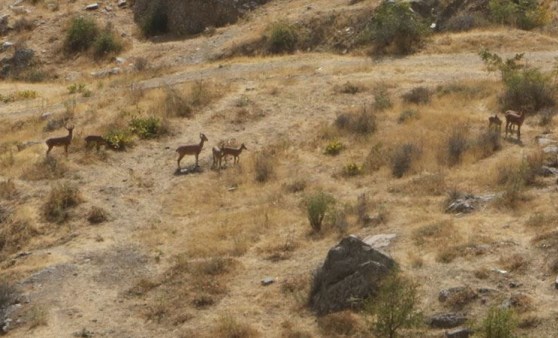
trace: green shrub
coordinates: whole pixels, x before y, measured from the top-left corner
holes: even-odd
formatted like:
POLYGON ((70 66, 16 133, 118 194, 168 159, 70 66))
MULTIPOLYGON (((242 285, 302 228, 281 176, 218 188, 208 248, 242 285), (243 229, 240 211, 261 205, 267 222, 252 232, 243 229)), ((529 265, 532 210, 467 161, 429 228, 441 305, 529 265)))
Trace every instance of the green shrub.
POLYGON ((398 331, 402 328, 415 328, 420 326, 422 322, 422 314, 418 311, 419 299, 417 289, 418 285, 408 279, 401 276, 394 272, 382 282, 380 288, 376 297, 372 297, 366 301, 365 312, 376 316, 372 330, 380 337, 388 337, 393 338, 398 336, 398 331))
POLYGON ((282 53, 286 53, 293 52, 295 49, 298 41, 298 37, 297 32, 295 26, 285 21, 279 21, 272 24, 269 28, 268 47, 268 51, 274 54, 282 53))
POLYGON ((411 167, 412 162, 420 156, 420 150, 416 146, 410 143, 406 143, 398 146, 393 152, 391 158, 391 165, 392 173, 394 177, 401 178, 411 167))
POLYGON ((131 132, 137 135, 143 139, 148 139, 155 138, 166 132, 161 123, 160 119, 156 117, 152 117, 142 118, 137 117, 132 119, 129 123, 129 127, 131 132))
POLYGON ((151 1, 149 3, 149 7, 146 11, 146 14, 144 18, 140 23, 140 27, 143 34, 148 37, 151 36, 164 34, 168 32, 168 21, 167 10, 163 1, 151 1))
POLYGON ((86 90, 86 85, 82 83, 75 83, 67 87, 69 94, 82 93, 86 90))
POLYGON ((87 50, 94 42, 99 33, 99 29, 96 23, 92 18, 86 17, 73 17, 70 22, 70 26, 66 33, 66 36, 64 45, 67 52, 74 53, 87 50))
POLYGON ((335 199, 330 195, 323 192, 318 192, 308 197, 307 202, 307 214, 312 230, 317 233, 321 231, 323 221, 326 214, 334 203, 335 199))
POLYGON ((373 18, 368 25, 361 40, 371 39, 374 47, 374 52, 377 54, 391 53, 398 54, 409 54, 413 52, 422 45, 428 33, 428 27, 423 21, 420 16, 416 15, 411 9, 409 3, 405 2, 392 2, 384 1, 376 10, 373 18))
POLYGON ((333 156, 338 155, 343 148, 343 144, 340 141, 336 140, 331 140, 327 145, 324 151, 325 154, 333 156))
POLYGON ((130 144, 131 146, 132 138, 130 132, 126 129, 112 128, 104 135, 104 139, 107 141, 107 145, 111 148, 115 150, 125 150, 130 144))
POLYGON ((548 14, 545 8, 541 6, 537 0, 523 0, 519 1, 509 0, 490 0, 488 6, 491 20, 499 24, 504 24, 514 26, 525 30, 529 30, 541 26, 545 24, 548 18, 548 14))
POLYGON ((43 207, 43 214, 48 222, 61 223, 69 218, 68 209, 78 205, 82 200, 80 196, 78 188, 67 183, 65 183, 54 186, 51 190, 43 207))
POLYGON ((93 44, 93 54, 95 59, 100 59, 107 56, 118 53, 122 51, 123 47, 122 43, 112 30, 110 26, 108 26, 99 33, 93 44))
POLYGON ((428 88, 422 87, 417 87, 415 88, 414 88, 410 91, 402 95, 402 97, 405 102, 419 104, 426 104, 430 102, 431 98, 431 92, 428 88))
POLYGON ((505 90, 501 97, 501 103, 503 110, 514 109, 524 110, 528 114, 537 112, 542 109, 555 106, 555 99, 556 89, 553 84, 551 76, 542 73, 539 69, 523 65, 519 63, 523 58, 523 54, 515 54, 515 56, 504 61, 500 56, 495 53, 491 53, 487 50, 482 50, 479 54, 486 66, 488 71, 499 71, 504 84, 505 90))
POLYGON ((354 163, 350 163, 343 167, 343 175, 350 177, 360 175, 362 172, 362 166, 360 166, 357 164, 353 162, 354 163))
POLYGON ((517 326, 517 322, 512 310, 498 307, 491 307, 489 310, 481 325, 479 332, 481 337, 488 338, 512 338, 516 336, 514 333, 517 326))

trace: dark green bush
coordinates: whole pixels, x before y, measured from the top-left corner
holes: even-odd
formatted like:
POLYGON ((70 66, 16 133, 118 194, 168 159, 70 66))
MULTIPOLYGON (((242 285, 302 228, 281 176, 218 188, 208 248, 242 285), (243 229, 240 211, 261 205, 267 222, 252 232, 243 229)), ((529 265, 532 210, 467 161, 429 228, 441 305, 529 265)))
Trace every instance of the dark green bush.
POLYGON ((287 53, 292 52, 295 50, 298 40, 297 30, 296 30, 295 26, 285 21, 279 21, 272 24, 269 29, 268 46, 268 51, 274 54, 281 53, 287 53))
POLYGON ((140 26, 142 33, 146 36, 152 36, 157 35, 164 34, 168 32, 168 22, 167 9, 165 8, 165 4, 161 1, 158 0, 149 2, 148 8, 145 15, 144 19, 141 21, 140 26))
POLYGON ((374 47, 374 53, 379 54, 389 53, 398 54, 410 54, 420 47, 428 34, 428 27, 421 17, 411 10, 409 3, 405 2, 394 2, 384 1, 376 10, 373 18, 364 33, 365 39, 371 39, 374 47))
POLYGON ((98 35, 93 44, 94 57, 97 59, 100 59, 110 55, 119 53, 123 49, 123 45, 119 39, 115 34, 109 26, 102 31, 98 35))
POLYGON ((70 26, 66 33, 66 37, 64 45, 67 52, 74 53, 87 50, 91 47, 99 33, 99 29, 96 23, 92 18, 86 17, 73 17, 70 22, 70 26))

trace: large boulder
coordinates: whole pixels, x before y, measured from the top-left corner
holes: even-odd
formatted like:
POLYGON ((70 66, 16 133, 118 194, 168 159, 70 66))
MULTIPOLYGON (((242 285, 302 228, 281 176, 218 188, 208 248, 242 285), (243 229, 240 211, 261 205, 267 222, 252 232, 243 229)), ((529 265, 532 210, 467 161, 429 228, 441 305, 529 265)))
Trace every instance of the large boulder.
POLYGON ((319 316, 349 308, 360 307, 365 299, 376 294, 380 283, 396 266, 396 262, 385 254, 376 250, 355 236, 348 236, 341 240, 339 244, 330 249, 324 263, 315 273, 309 301, 310 306, 319 316))

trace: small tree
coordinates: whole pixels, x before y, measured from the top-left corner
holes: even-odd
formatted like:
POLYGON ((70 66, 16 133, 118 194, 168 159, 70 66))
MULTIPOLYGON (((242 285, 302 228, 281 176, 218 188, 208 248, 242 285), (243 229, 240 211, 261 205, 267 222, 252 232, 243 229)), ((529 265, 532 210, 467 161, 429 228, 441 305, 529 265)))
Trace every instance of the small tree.
POLYGON ((334 198, 330 195, 323 192, 318 192, 308 198, 307 203, 307 208, 308 218, 311 226, 314 232, 320 232, 324 218, 331 205, 334 203, 334 198))
POLYGON ((422 319, 422 314, 418 311, 417 306, 418 300, 417 285, 408 279, 394 272, 383 281, 376 297, 372 297, 366 301, 365 312, 376 315, 372 329, 380 337, 386 337, 393 338, 398 336, 398 331, 402 328, 414 328, 420 326, 422 319))
POLYGON ((66 38, 64 44, 66 51, 70 53, 74 53, 87 50, 93 44, 99 33, 99 29, 96 23, 92 18, 84 17, 76 17, 71 19, 69 28, 66 33, 66 38))
POLYGON ((373 18, 364 34, 370 36, 374 44, 375 50, 378 54, 385 53, 389 49, 396 54, 410 54, 422 44, 428 33, 427 26, 415 12, 411 10, 409 3, 405 2, 394 2, 384 1, 377 9, 373 18))
POLYGON ((488 338, 510 338, 515 337, 514 332, 516 328, 517 324, 515 317, 512 310, 503 308, 492 307, 488 311, 487 315, 483 321, 480 329, 480 333, 481 337, 488 338))

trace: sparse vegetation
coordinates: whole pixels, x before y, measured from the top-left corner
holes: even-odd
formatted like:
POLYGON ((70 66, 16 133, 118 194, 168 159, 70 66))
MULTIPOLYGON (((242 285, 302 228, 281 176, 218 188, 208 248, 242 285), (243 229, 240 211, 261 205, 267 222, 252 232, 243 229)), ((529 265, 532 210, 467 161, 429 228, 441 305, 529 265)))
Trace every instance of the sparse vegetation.
POLYGON ((298 40, 297 30, 296 30, 295 26, 285 21, 279 21, 272 24, 268 29, 268 34, 267 38, 268 42, 268 51, 273 54, 284 53, 289 53, 294 51, 296 47, 298 40))
POLYGON ((131 133, 138 135, 141 139, 150 139, 158 137, 167 133, 167 129, 165 125, 161 121, 159 118, 152 116, 143 118, 141 117, 133 117, 129 123, 129 128, 131 133))
POLYGON ((272 160, 269 153, 264 153, 266 152, 262 151, 255 154, 254 159, 254 165, 255 179, 257 182, 264 183, 271 179, 274 174, 274 168, 272 160))
POLYGON ((420 48, 428 35, 427 25, 422 21, 421 17, 411 10, 410 5, 404 2, 383 2, 376 10, 372 19, 368 25, 366 30, 362 33, 360 38, 362 42, 371 42, 374 47, 374 54, 409 54, 420 48))
POLYGON ((338 115, 335 121, 335 126, 340 130, 345 131, 359 135, 367 135, 375 132, 377 127, 375 115, 367 107, 363 107, 360 109, 355 111, 351 111, 346 113, 342 113, 338 115))
POLYGON ((411 169, 412 162, 417 159, 420 155, 420 149, 411 143, 407 143, 397 146, 393 152, 391 158, 391 167, 392 173, 394 177, 400 178, 411 169))
POLYGON ((446 146, 447 162, 449 166, 455 166, 461 162, 462 156, 468 148, 469 143, 464 131, 462 129, 454 128, 451 134, 448 138, 446 146))
POLYGON ((317 192, 307 198, 306 204, 308 220, 312 229, 315 233, 319 233, 321 230, 323 221, 327 213, 330 209, 333 204, 334 204, 335 200, 332 196, 326 193, 322 192, 317 192))
POLYGON ((110 129, 104 136, 105 141, 106 140, 109 147, 115 150, 124 150, 132 144, 132 136, 127 128, 117 128, 115 127, 110 129))
POLYGON ((339 154, 343 148, 344 148, 342 143, 338 140, 334 139, 335 140, 332 140, 327 144, 325 148, 324 153, 328 155, 334 156, 339 154))
POLYGON ((378 111, 382 111, 390 108, 394 105, 393 104, 390 97, 389 92, 386 86, 384 85, 380 85, 374 89, 374 108, 378 111))
POLYGON ((353 335, 359 331, 359 323, 354 314, 350 311, 342 311, 340 312, 334 313, 318 318, 318 325, 325 335, 330 336, 330 335, 349 336, 353 335))
POLYGON ((11 285, 4 281, 0 281, 0 320, 4 320, 4 317, 9 306, 11 306, 18 296, 17 290, 11 285))
POLYGON ((419 297, 417 284, 406 278, 394 272, 383 281, 376 297, 371 298, 366 302, 365 311, 366 313, 375 315, 374 325, 370 329, 379 336, 393 338, 399 336, 398 332, 404 328, 415 328, 420 326, 422 321, 422 315, 418 310, 419 297))
POLYGON ((485 318, 483 320, 479 331, 481 336, 485 338, 510 338, 515 337, 515 332, 517 324, 513 311, 509 309, 498 307, 491 307, 488 311, 485 318))
POLYGON ((25 169, 21 177, 22 179, 34 181, 41 180, 54 179, 63 178, 67 172, 68 168, 66 164, 60 160, 58 160, 52 156, 48 156, 43 159, 38 161, 29 167, 30 168, 25 169))
POLYGON ((347 176, 348 177, 356 176, 362 174, 362 166, 359 165, 353 162, 352 162, 350 163, 349 163, 343 167, 343 175, 347 176))
POLYGON ((549 17, 544 5, 535 0, 525 0, 521 1, 505 0, 490 0, 488 3, 488 7, 491 20, 496 23, 510 25, 521 29, 528 30, 544 25, 547 21, 549 17))
POLYGON ((96 38, 99 33, 99 29, 95 21, 89 17, 75 17, 70 20, 69 27, 67 31, 64 45, 67 52, 74 53, 85 51, 89 49, 93 44, 96 38))
POLYGON ((93 54, 95 59, 99 59, 119 53, 123 48, 123 44, 113 31, 112 26, 108 25, 101 31, 100 31, 93 44, 93 54))
POLYGON ((43 215, 47 221, 55 223, 61 223, 65 221, 69 218, 69 209, 76 206, 83 201, 78 189, 78 188, 68 183, 63 183, 54 185, 51 190, 43 207, 43 215))
POLYGON ((232 316, 222 316, 218 321, 216 327, 211 330, 213 337, 220 338, 235 338, 239 337, 248 338, 255 338, 260 336, 257 330, 248 324, 240 322, 232 316))
POLYGON ((430 103, 431 99, 431 92, 428 88, 422 87, 416 87, 411 90, 403 95, 402 97, 405 102, 417 104, 426 104, 430 103))
POLYGON ((100 207, 94 206, 90 209, 87 218, 90 224, 99 224, 104 222, 108 220, 108 212, 104 209, 100 207))

